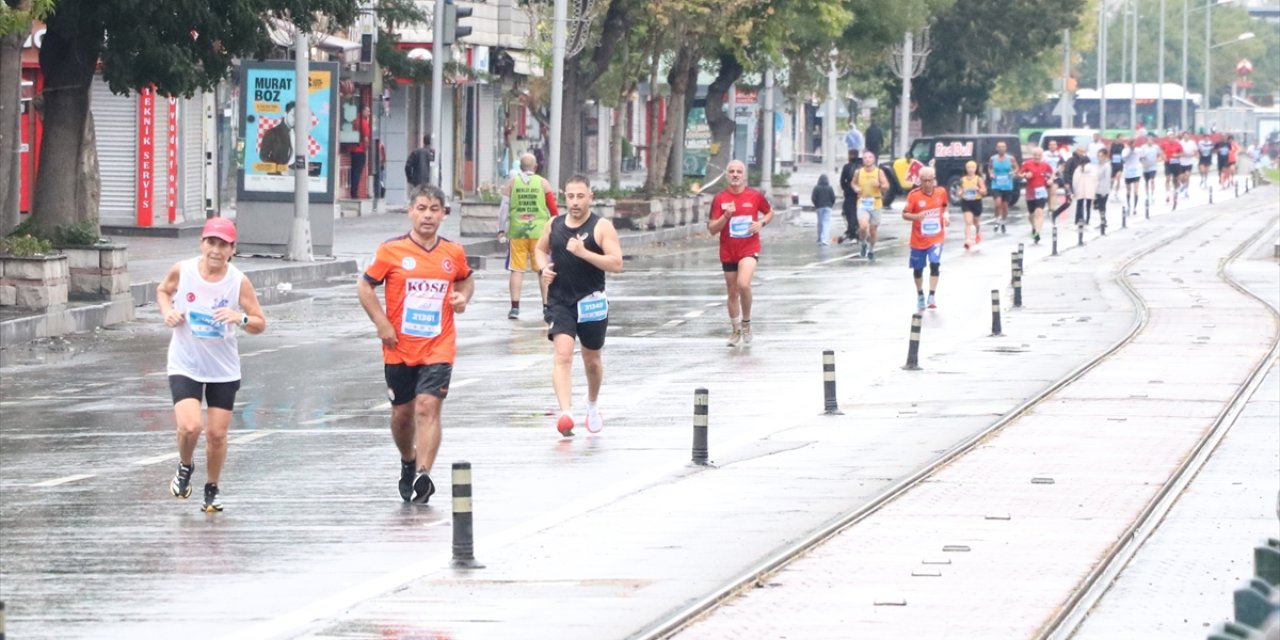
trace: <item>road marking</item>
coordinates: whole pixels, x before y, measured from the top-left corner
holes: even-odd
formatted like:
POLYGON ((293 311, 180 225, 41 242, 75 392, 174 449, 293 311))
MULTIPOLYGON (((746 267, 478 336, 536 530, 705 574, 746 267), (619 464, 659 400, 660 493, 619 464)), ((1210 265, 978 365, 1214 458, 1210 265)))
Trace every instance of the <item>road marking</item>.
POLYGON ((33 487, 51 487, 60 485, 81 480, 93 478, 97 474, 78 474, 40 482, 30 485, 33 487))
POLYGON ((145 374, 145 377, 159 377, 168 375, 168 371, 160 371, 158 372, 153 372, 145 374))
POLYGON ((674 319, 664 323, 663 327, 670 327, 682 324, 685 321, 681 319, 674 319))
POLYGON ((645 337, 651 335, 657 332, 654 330, 644 330, 631 334, 630 338, 631 337, 645 337))
POLYGON ((169 453, 139 460, 131 463, 136 466, 144 466, 164 462, 177 457, 177 453, 169 453))
POLYGON ((708 307, 715 307, 720 305, 722 303, 718 302, 713 302, 709 303, 706 303, 705 306, 708 307))
POLYGON ((482 378, 469 378, 450 384, 450 389, 455 389, 471 385, 482 381, 482 378))
POLYGON ((251 433, 229 440, 229 444, 244 444, 264 438, 272 433, 271 431, 260 431, 251 433))
POLYGON ((696 310, 688 312, 683 315, 684 318, 696 318, 701 316, 705 313, 705 309, 701 310, 696 310))

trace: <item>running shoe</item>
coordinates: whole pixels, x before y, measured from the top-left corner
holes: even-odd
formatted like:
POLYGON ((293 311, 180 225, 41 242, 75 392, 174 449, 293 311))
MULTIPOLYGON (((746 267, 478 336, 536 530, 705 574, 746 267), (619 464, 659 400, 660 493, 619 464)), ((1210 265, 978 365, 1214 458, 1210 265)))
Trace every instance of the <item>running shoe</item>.
POLYGON ((416 460, 402 461, 401 471, 398 486, 399 493, 405 502, 410 502, 413 492, 413 484, 415 479, 416 465, 416 460))
POLYGON ((190 485, 190 480, 194 469, 194 465, 187 465, 180 463, 174 477, 171 481, 170 486, 170 491, 173 496, 180 499, 185 499, 189 498, 193 491, 190 485))
POLYGON ((570 436, 574 427, 573 419, 570 414, 566 412, 561 414, 556 424, 556 428, 562 436, 570 436))
POLYGON ((859 250, 860 257, 865 258, 867 257, 869 250, 868 243, 862 242, 860 245, 860 252, 859 250))
POLYGON ((937 307, 934 294, 929 294, 927 298, 927 308, 932 309, 936 309, 937 307))
POLYGON ((917 305, 917 311, 923 311, 926 307, 926 300, 925 295, 921 293, 922 294, 918 294, 917 305))
POLYGON ((982 236, 981 232, 980 227, 977 227, 975 235, 975 244, 980 244, 982 241, 982 236))
POLYGON ((414 494, 410 502, 417 504, 426 505, 431 497, 436 491, 435 485, 426 473, 423 473, 418 475, 413 484, 414 494))
POLYGON ((965 242, 964 245, 964 249, 967 251, 971 249, 971 246, 969 242, 965 242))
POLYGON ((727 343, 727 346, 732 347, 738 346, 742 338, 742 331, 735 327, 732 331, 727 343))
POLYGON ((1041 235, 1034 231, 1032 235, 1034 243, 1038 245, 1040 243, 1041 239, 1041 235))
POLYGON ((588 431, 592 433, 599 433, 603 428, 603 420, 601 415, 597 406, 593 404, 588 404, 585 422, 588 431))
POLYGON ((506 317, 511 320, 518 320, 520 311, 518 307, 511 307, 506 317))
POLYGON ((751 329, 750 323, 748 321, 744 321, 742 327, 741 336, 742 334, 742 340, 744 344, 750 344, 753 339, 753 335, 751 329))
POLYGON ((207 483, 204 487, 204 499, 202 511, 209 513, 221 512, 223 509, 219 499, 219 489, 217 485, 212 483, 207 483))
POLYGON ((875 262, 875 256, 874 251, 873 249, 869 249, 867 253, 867 260, 870 262, 875 262))

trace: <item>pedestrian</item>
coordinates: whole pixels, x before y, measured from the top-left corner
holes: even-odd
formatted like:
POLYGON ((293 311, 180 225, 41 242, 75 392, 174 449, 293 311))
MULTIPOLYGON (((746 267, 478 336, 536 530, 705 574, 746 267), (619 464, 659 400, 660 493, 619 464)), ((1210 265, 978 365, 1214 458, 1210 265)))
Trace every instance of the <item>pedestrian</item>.
POLYGON ((575 423, 572 414, 572 359, 575 341, 580 344, 587 385, 585 425, 590 433, 598 433, 603 427, 603 420, 597 404, 604 371, 602 355, 609 320, 609 304, 605 293, 606 281, 605 272, 620 273, 623 268, 622 252, 617 232, 611 221, 591 212, 592 192, 588 178, 576 174, 567 181, 565 191, 568 214, 548 220, 536 244, 535 264, 548 293, 548 338, 554 346, 553 387, 561 413, 555 427, 564 436, 570 436, 575 423))
MULTIPOLYGON (((507 318, 513 320, 519 320, 522 284, 525 272, 534 269, 533 251, 549 220, 559 214, 553 188, 547 180, 536 173, 537 159, 531 152, 520 157, 520 172, 509 179, 502 189, 503 198, 498 213, 498 242, 508 244, 506 267, 509 272, 509 291, 511 304, 507 318)), ((547 291, 544 283, 540 280, 539 285, 544 312, 547 301, 547 291)))
MULTIPOLYGON (((1095 197, 1098 183, 1103 181, 1110 182, 1111 178, 1110 171, 1109 150, 1104 147, 1098 151, 1098 157, 1091 161, 1083 157, 1071 175, 1072 192, 1076 200, 1076 211, 1075 222, 1077 226, 1084 226, 1089 224, 1092 210, 1092 204, 1095 197), (1108 154, 1106 164, 1102 160, 1104 151, 1108 154)), ((1077 146, 1077 152, 1083 154, 1085 150, 1077 146)))
MULTIPOLYGON (((1106 209, 1110 192, 1113 186, 1111 179, 1098 179, 1096 181, 1092 208, 1099 215, 1100 227, 1106 228, 1106 209)), ((1111 159, 1108 149, 1099 150, 1098 167, 1107 167, 1111 159)), ((1134 187, 1133 192, 1134 211, 1136 211, 1137 196, 1136 191, 1136 183, 1139 178, 1133 178, 1133 182, 1129 183, 1129 179, 1126 174, 1125 180, 1128 186, 1134 187)), ((1130 171, 1127 159, 1123 165, 1125 173, 1130 171)), ((1126 208, 1128 205, 1128 192, 1126 192, 1126 208)), ((1127 215, 1128 209, 1122 214, 1127 215)), ((1086 224, 1089 219, 1086 215, 1086 224)))
POLYGON ((840 173, 840 186, 842 193, 842 216, 846 223, 845 233, 837 240, 841 243, 858 239, 857 206, 857 194, 854 188, 854 182, 861 160, 855 151, 849 150, 848 158, 840 173))
POLYGON ((222 511, 219 483, 227 452, 227 437, 236 395, 241 383, 241 371, 236 329, 240 328, 250 334, 260 334, 266 329, 267 321, 260 307, 253 284, 231 263, 238 232, 230 219, 218 217, 207 221, 202 230, 200 256, 175 263, 157 287, 156 298, 164 324, 172 329, 167 358, 167 371, 176 424, 179 465, 169 488, 174 497, 186 500, 192 493, 191 480, 194 469, 194 453, 204 424, 207 473, 202 510, 209 513, 222 511), (201 416, 201 400, 207 404, 206 417, 201 416))
POLYGON ((751 330, 752 295, 751 280, 757 266, 761 249, 760 231, 773 220, 773 212, 767 199, 758 191, 747 186, 745 163, 733 159, 726 168, 727 187, 713 197, 707 228, 712 234, 719 234, 719 253, 727 294, 727 307, 732 329, 727 345, 734 348, 741 343, 750 344, 753 338, 751 330))
POLYGON ((1148 204, 1154 195, 1155 185, 1161 151, 1157 144, 1154 136, 1148 136, 1137 148, 1139 159, 1142 169, 1143 184, 1145 196, 1145 200, 1148 204))
POLYGON ((836 196, 826 174, 821 174, 811 194, 811 201, 816 210, 817 218, 817 241, 819 245, 826 246, 830 245, 830 238, 831 212, 836 200, 836 196))
MULTIPOLYGON (((1142 158, 1138 146, 1133 139, 1125 140, 1121 153, 1121 176, 1125 186, 1124 201, 1122 208, 1124 215, 1137 210, 1141 188, 1140 181, 1142 180, 1143 172, 1142 158)), ((1098 199, 1105 203, 1105 198, 1098 199)), ((1108 195, 1111 190, 1106 191, 1108 195)))
POLYGON ((874 250, 878 235, 878 228, 881 222, 882 194, 889 189, 888 179, 884 171, 875 164, 875 156, 868 151, 863 153, 863 165, 856 174, 853 186, 858 197, 857 218, 862 242, 860 246, 860 256, 874 262, 874 250))
POLYGON ((936 308, 935 296, 940 272, 940 265, 946 226, 949 225, 947 190, 937 187, 935 170, 931 166, 921 169, 918 179, 921 185, 908 194, 902 217, 912 223, 909 242, 910 250, 909 265, 912 270, 917 294, 917 311, 923 312, 926 307, 932 309, 936 308), (930 269, 930 281, 927 299, 923 287, 923 271, 927 262, 930 269))
POLYGON ((977 161, 970 160, 965 163, 965 173, 960 179, 961 201, 961 209, 965 218, 964 249, 969 250, 972 246, 981 242, 981 232, 980 228, 983 205, 982 198, 986 196, 987 191, 985 181, 978 171, 977 161))
POLYGON ((432 183, 431 167, 435 160, 436 154, 431 142, 431 134, 423 136, 422 146, 411 152, 405 163, 404 169, 407 182, 410 189, 432 183))
POLYGON ((474 291, 474 281, 462 246, 438 236, 445 214, 445 196, 437 186, 425 185, 410 190, 408 214, 409 232, 381 243, 357 285, 360 303, 374 325, 381 343, 387 394, 391 401, 390 429, 400 456, 399 494, 405 501, 426 505, 436 487, 430 475, 442 438, 441 407, 448 394, 456 351, 455 314, 464 313, 474 291), (380 305, 376 288, 385 284, 385 309, 380 305))
POLYGON ((865 149, 873 153, 877 158, 883 148, 884 136, 882 131, 873 118, 869 118, 869 124, 864 134, 865 149))
POLYGON ((857 153, 856 157, 860 157, 861 152, 865 147, 865 143, 863 135, 856 126, 856 122, 850 119, 848 125, 848 130, 843 138, 848 151, 857 153))
POLYGON ((353 124, 358 137, 356 142, 349 149, 350 162, 349 181, 351 199, 357 199, 361 197, 360 184, 363 179, 363 173, 366 162, 366 153, 371 135, 370 115, 372 110, 366 106, 361 108, 356 120, 353 124))
POLYGON ((996 218, 1002 233, 1006 232, 1009 205, 1013 202, 1014 190, 1013 174, 1016 168, 1016 159, 1011 155, 1007 153, 1007 144, 1001 140, 996 147, 996 154, 989 159, 987 168, 989 183, 991 187, 996 218))
POLYGON ((1021 168, 1021 176, 1024 180, 1026 189, 1026 204, 1032 227, 1032 236, 1034 243, 1040 244, 1044 212, 1049 201, 1051 184, 1055 172, 1053 166, 1044 160, 1044 152, 1038 147, 1032 150, 1032 158, 1024 162, 1021 168))

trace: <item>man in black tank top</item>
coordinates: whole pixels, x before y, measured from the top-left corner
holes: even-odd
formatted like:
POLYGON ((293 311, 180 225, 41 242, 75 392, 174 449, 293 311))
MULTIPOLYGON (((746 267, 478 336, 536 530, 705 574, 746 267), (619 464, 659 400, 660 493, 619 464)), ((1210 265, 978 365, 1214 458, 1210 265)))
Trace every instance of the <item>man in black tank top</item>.
POLYGON ((565 190, 569 214, 550 219, 538 241, 534 254, 535 265, 548 292, 548 337, 554 344, 553 386, 561 412, 556 425, 558 432, 567 437, 573 430, 571 372, 575 340, 580 341, 588 388, 585 422, 589 432, 596 433, 604 427, 596 402, 603 377, 602 350, 608 323, 608 302, 605 296, 605 272, 621 273, 623 266, 622 254, 616 230, 610 220, 600 218, 590 212, 592 193, 588 179, 580 174, 568 179, 565 190))

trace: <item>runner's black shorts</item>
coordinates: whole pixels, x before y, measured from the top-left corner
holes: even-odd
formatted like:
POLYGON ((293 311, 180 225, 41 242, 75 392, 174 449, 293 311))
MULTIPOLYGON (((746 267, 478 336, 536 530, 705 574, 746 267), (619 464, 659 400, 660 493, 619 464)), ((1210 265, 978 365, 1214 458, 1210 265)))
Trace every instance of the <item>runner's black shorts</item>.
POLYGON ((578 340, 584 349, 599 350, 604 346, 608 324, 608 317, 602 320, 590 322, 577 322, 578 314, 577 305, 573 304, 553 303, 548 306, 546 315, 551 320, 548 329, 548 339, 553 340, 556 335, 562 334, 578 340))
POLYGON ((1199 158, 1199 166, 1204 167, 1209 167, 1212 163, 1212 155, 1200 155, 1199 158))
POLYGON ((1123 170, 1123 165, 1120 163, 1112 163, 1112 175, 1113 179, 1117 175, 1121 174, 1123 170))
POLYGON ((1149 182, 1154 180, 1157 172, 1153 170, 1143 172, 1143 177, 1145 181, 1149 182))
POLYGON ((1034 211, 1038 209, 1042 209, 1046 207, 1047 199, 1031 199, 1026 201, 1027 209, 1029 213, 1034 211))
POLYGON ((1178 174, 1180 169, 1180 165, 1173 163, 1165 163, 1164 167, 1166 175, 1176 177, 1178 174))
POLYGON ((999 199, 1009 204, 1013 203, 1014 199, 1014 190, 992 190, 993 202, 995 199, 999 199))
POLYGON ((206 401, 208 407, 229 411, 233 410, 235 398, 241 384, 239 380, 224 382, 202 383, 183 375, 169 375, 169 384, 174 404, 187 399, 193 399, 206 401))
MULTIPOLYGON (((739 269, 739 264, 741 260, 734 262, 722 262, 721 264, 723 273, 736 273, 739 269)), ((754 259, 758 265, 759 259, 759 254, 746 256, 741 259, 754 259)))
POLYGON ((963 212, 971 213, 975 218, 982 215, 983 211, 983 205, 982 200, 978 199, 973 200, 960 200, 960 207, 963 212))
POLYGON ((397 364, 384 364, 384 375, 387 385, 387 392, 393 406, 402 405, 412 401, 419 395, 430 395, 443 400, 447 397, 452 373, 452 363, 434 363, 417 365, 397 364))
POLYGON ((1135 184, 1139 182, 1140 178, 1141 177, 1132 177, 1130 178, 1125 178, 1124 181, 1126 185, 1131 184, 1135 184))

